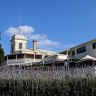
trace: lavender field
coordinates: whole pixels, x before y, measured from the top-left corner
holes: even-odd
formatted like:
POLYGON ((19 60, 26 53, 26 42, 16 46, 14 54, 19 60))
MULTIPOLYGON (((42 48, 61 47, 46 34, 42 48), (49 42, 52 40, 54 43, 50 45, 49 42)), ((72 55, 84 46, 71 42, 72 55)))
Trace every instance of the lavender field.
POLYGON ((67 70, 62 66, 63 67, 45 67, 39 66, 28 68, 24 68, 22 69, 21 67, 15 68, 17 67, 9 67, 5 66, 0 68, 0 96, 96 96, 96 82, 95 71, 95 67, 77 68, 71 68, 67 70))
POLYGON ((28 68, 23 68, 23 69, 20 67, 17 68, 13 67, 9 67, 5 66, 7 67, 1 67, 0 70, 0 78, 3 79, 3 78, 8 79, 28 79, 33 78, 37 79, 35 78, 39 79, 37 78, 50 79, 61 79, 66 77, 67 76, 76 78, 77 77, 85 77, 89 75, 89 76, 93 76, 93 78, 96 74, 96 70, 95 67, 78 68, 74 68, 66 69, 62 66, 63 67, 54 67, 56 66, 52 67, 49 67, 45 66, 47 67, 43 66, 45 67, 39 66, 28 68))

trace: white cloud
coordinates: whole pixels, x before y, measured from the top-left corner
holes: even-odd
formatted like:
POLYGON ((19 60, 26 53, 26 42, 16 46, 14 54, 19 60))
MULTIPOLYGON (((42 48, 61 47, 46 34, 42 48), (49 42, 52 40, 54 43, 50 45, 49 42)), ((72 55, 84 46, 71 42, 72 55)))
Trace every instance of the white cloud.
POLYGON ((29 40, 37 40, 38 42, 38 46, 40 49, 53 50, 54 50, 55 47, 59 46, 59 42, 48 39, 47 35, 45 34, 41 35, 39 34, 35 34, 31 36, 30 36, 29 40))
POLYGON ((47 49, 54 50, 55 47, 60 46, 59 42, 52 40, 49 39, 46 34, 41 34, 43 35, 39 34, 31 34, 34 32, 34 28, 30 26, 24 25, 26 26, 19 26, 18 28, 16 27, 10 27, 4 32, 9 36, 11 36, 15 34, 20 34, 22 31, 22 34, 27 36, 29 39, 27 40, 37 40, 38 42, 38 47, 43 49, 47 49))
POLYGON ((48 39, 44 39, 46 40, 42 40, 38 42, 39 47, 52 46, 50 47, 54 46, 58 46, 59 44, 59 42, 50 40, 48 39))
POLYGON ((32 35, 30 34, 34 32, 34 31, 33 27, 25 25, 26 26, 19 26, 19 29, 22 33, 23 34, 28 36, 32 35))
POLYGON ((58 41, 54 41, 49 39, 44 39, 46 40, 42 40, 38 41, 38 46, 40 49, 51 50, 58 51, 58 49, 60 45, 58 41))
POLYGON ((19 34, 21 32, 17 29, 19 28, 11 27, 10 27, 4 32, 9 36, 11 36, 15 34, 19 34))
POLYGON ((35 35, 31 35, 29 38, 29 40, 39 40, 37 41, 42 40, 43 40, 47 39, 47 35, 45 34, 42 35, 38 34, 33 34, 35 35))
POLYGON ((30 40, 37 40, 38 42, 38 47, 44 49, 51 50, 55 49, 53 48, 56 47, 60 45, 59 42, 52 40, 49 39, 46 34, 41 34, 43 35, 38 34, 34 34, 30 36, 29 39, 30 40))
POLYGON ((18 28, 16 27, 10 27, 4 32, 9 36, 11 36, 15 34, 20 34, 21 31, 22 33, 22 34, 26 35, 29 39, 30 40, 37 40, 38 42, 38 47, 44 49, 51 50, 55 50, 56 51, 57 50, 58 51, 67 49, 76 45, 77 44, 61 44, 57 41, 51 40, 48 38, 46 34, 31 34, 34 33, 35 30, 34 29, 32 26, 24 25, 26 26, 19 26, 18 28))
POLYGON ((28 26, 26 25, 24 26, 19 26, 18 28, 16 27, 10 27, 4 32, 9 36, 11 36, 15 34, 20 34, 21 31, 22 33, 22 34, 26 35, 29 39, 30 40, 37 40, 38 42, 38 46, 41 50, 42 47, 42 49, 51 50, 59 51, 67 49, 72 47, 76 45, 77 44, 60 44, 58 41, 50 40, 46 34, 31 34, 34 33, 34 28, 32 26, 28 26))
POLYGON ((34 31, 34 28, 30 26, 24 25, 26 26, 19 26, 18 28, 16 27, 10 27, 4 32, 9 36, 11 36, 15 34, 20 34, 22 31, 22 34, 26 35, 27 37, 31 35, 34 31))

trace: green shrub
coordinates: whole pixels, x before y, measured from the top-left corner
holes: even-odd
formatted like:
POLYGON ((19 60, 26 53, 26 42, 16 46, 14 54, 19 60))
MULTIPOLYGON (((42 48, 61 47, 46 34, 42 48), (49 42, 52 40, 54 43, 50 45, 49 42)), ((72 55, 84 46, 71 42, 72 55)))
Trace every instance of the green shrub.
POLYGON ((0 96, 96 96, 96 78, 91 78, 87 77, 89 78, 74 78, 60 79, 62 80, 56 79, 49 80, 47 79, 42 79, 44 78, 40 79, 0 79, 0 96))

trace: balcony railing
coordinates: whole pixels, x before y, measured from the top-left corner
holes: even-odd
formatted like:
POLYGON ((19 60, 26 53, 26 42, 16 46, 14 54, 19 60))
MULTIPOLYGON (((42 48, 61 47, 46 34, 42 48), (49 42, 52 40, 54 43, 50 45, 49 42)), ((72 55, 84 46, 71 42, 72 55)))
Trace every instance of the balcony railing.
POLYGON ((35 59, 26 58, 22 59, 10 59, 6 61, 4 61, 8 64, 13 64, 11 65, 16 64, 25 64, 29 63, 40 62, 42 60, 40 59, 35 59))

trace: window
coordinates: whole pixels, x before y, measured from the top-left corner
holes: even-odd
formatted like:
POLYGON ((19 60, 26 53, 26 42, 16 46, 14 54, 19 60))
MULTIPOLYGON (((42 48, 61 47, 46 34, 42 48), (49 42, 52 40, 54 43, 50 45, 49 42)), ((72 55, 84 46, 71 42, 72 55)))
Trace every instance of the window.
POLYGON ((22 49, 22 43, 19 43, 19 49, 22 49))
POLYGON ((12 53, 15 49, 15 44, 13 42, 11 45, 11 51, 12 53))
POLYGON ((86 52, 86 46, 84 46, 82 47, 77 49, 77 54, 79 54, 85 52, 86 52))
POLYGON ((93 49, 96 49, 96 42, 94 43, 93 44, 93 49))
POLYGON ((13 45, 11 45, 11 49, 13 53, 13 45))
POLYGON ((35 59, 42 59, 42 55, 35 55, 35 59))
POLYGON ((72 50, 72 55, 75 55, 75 50, 72 50))

